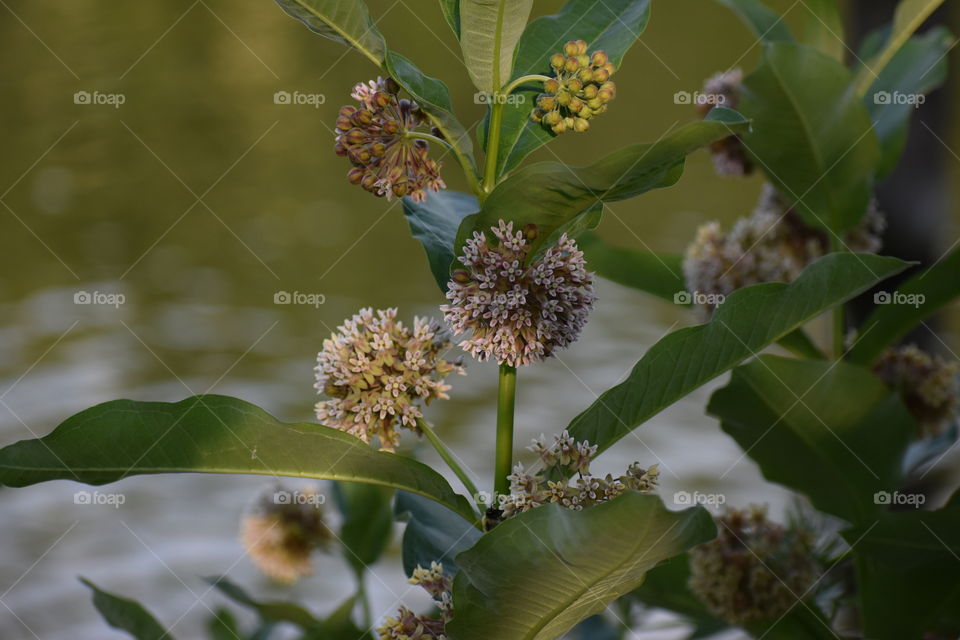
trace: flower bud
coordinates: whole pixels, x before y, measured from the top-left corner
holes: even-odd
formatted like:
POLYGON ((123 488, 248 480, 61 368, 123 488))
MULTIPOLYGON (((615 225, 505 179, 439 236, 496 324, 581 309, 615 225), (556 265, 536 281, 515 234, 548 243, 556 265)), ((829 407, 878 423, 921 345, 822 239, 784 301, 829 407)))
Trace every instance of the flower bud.
POLYGON ((588 107, 595 112, 599 112, 603 105, 603 101, 599 96, 592 99, 587 102, 588 107))
POLYGON ((535 108, 531 113, 531 120, 536 123, 541 123, 544 113, 540 108, 535 108))
POLYGON ((605 68, 600 68, 593 71, 593 81, 599 83, 606 82, 609 78, 609 73, 605 68))
POLYGON ((460 284, 465 284, 469 283, 471 278, 469 272, 463 269, 456 269, 452 274, 452 280, 460 284))
POLYGON ((598 91, 597 98, 602 102, 607 102, 611 101, 614 97, 614 92, 609 89, 605 88, 598 91))
POLYGON ((559 90, 560 86, 559 82, 555 79, 549 79, 544 82, 544 92, 551 94, 556 94, 559 90))
POLYGON ((350 183, 355 185, 360 184, 364 176, 364 169, 354 167, 347 173, 348 180, 350 183))
POLYGON ((592 64, 597 67, 601 67, 608 63, 609 61, 607 54, 603 50, 598 50, 593 53, 591 60, 592 64))
POLYGON ((580 67, 578 60, 574 57, 569 57, 565 60, 564 67, 565 71, 572 73, 578 71, 580 67))
POLYGON ((584 106, 584 102, 578 98, 573 98, 567 108, 573 113, 579 113, 584 106))
POLYGON ((589 84, 583 88, 583 95, 587 100, 591 100, 597 96, 598 90, 597 86, 593 84, 589 84))
POLYGON ((572 93, 576 93, 582 90, 583 84, 579 79, 575 78, 569 80, 566 84, 567 90, 572 93))
POLYGON ((574 130, 577 132, 583 132, 587 131, 589 127, 589 122, 585 119, 580 117, 574 118, 574 130))
POLYGON ((369 125, 373 120, 373 114, 369 110, 363 109, 358 109, 351 119, 357 126, 362 126, 369 125))
POLYGON ((558 110, 553 110, 546 114, 543 118, 543 122, 549 126, 554 126, 561 122, 563 118, 558 110))
POLYGON ((350 105, 346 105, 341 107, 339 111, 338 117, 349 118, 357 111, 356 107, 350 105))
POLYGON ((353 128, 348 131, 346 135, 346 140, 349 144, 354 145, 363 143, 366 139, 367 136, 365 132, 358 128, 353 128))
POLYGON ((577 46, 577 54, 586 54, 587 52, 588 46, 587 42, 581 39, 574 42, 577 46))
POLYGON ((555 97, 551 95, 543 94, 538 98, 537 102, 537 106, 541 109, 546 112, 554 110, 557 106, 557 101, 555 97))
POLYGON ((550 61, 551 66, 555 69, 560 69, 564 66, 566 59, 564 55, 560 53, 556 53, 551 56, 550 61))
POLYGON ((551 127, 552 131, 556 134, 563 134, 566 130, 565 122, 562 120, 551 127))
POLYGON ((373 101, 375 105, 382 109, 386 107, 391 102, 391 98, 389 94, 385 92, 381 91, 377 91, 373 97, 373 101))
POLYGON ((400 125, 398 121, 391 119, 384 122, 382 126, 383 132, 389 135, 394 135, 398 133, 400 129, 400 125))
POLYGON ((563 53, 568 57, 573 57, 579 55, 579 49, 578 45, 576 41, 570 41, 565 43, 563 47, 563 53))
POLYGON ((572 98, 569 92, 565 91, 561 91, 561 92, 557 94, 556 99, 559 104, 560 105, 565 107, 569 104, 572 98))
POLYGON ((338 117, 336 124, 336 128, 339 132, 343 132, 348 130, 352 128, 353 124, 350 118, 344 117, 338 117))
POLYGON ((386 91, 391 94, 395 95, 399 93, 401 88, 399 84, 391 77, 387 77, 384 84, 386 91))
POLYGON ((386 146, 382 143, 379 142, 372 145, 371 144, 370 151, 374 157, 379 157, 383 156, 386 150, 386 146))
POLYGON ((398 197, 402 197, 407 194, 408 188, 406 181, 394 183, 392 187, 393 194, 398 197))
POLYGON ((589 68, 584 68, 578 73, 578 77, 581 82, 585 84, 593 81, 593 70, 589 68))
POLYGON ((585 54, 581 54, 577 56, 577 59, 580 67, 584 68, 589 66, 590 62, 590 57, 585 54))

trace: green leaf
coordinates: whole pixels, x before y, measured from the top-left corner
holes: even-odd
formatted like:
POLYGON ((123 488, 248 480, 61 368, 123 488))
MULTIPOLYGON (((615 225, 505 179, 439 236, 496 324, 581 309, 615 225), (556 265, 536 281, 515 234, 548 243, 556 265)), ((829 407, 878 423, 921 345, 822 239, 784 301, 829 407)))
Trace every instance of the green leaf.
POLYGON ((440 0, 441 10, 445 19, 459 40, 460 37, 460 0, 440 0))
POLYGON ((825 355, 813 341, 807 332, 802 328, 798 328, 777 341, 778 345, 790 352, 801 357, 811 359, 825 359, 825 355))
POLYGON ((653 346, 635 366, 625 381, 603 393, 591 406, 573 420, 569 428, 576 440, 588 440, 602 451, 630 433, 634 428, 699 387, 831 308, 848 300, 906 268, 908 264, 894 258, 863 254, 835 253, 824 257, 808 266, 795 281, 789 284, 769 283, 746 287, 732 293, 714 313, 709 323, 676 331, 666 336, 653 346))
POLYGON ((173 636, 161 626, 151 614, 137 602, 100 590, 95 584, 84 578, 80 578, 81 582, 93 591, 93 603, 98 611, 111 627, 124 631, 137 640, 173 640, 173 636))
POLYGON ((870 365, 883 350, 931 315, 946 306, 960 295, 960 251, 956 251, 929 268, 915 275, 893 291, 880 292, 875 295, 875 302, 881 302, 866 320, 859 331, 859 339, 847 355, 849 361, 865 365, 870 365))
POLYGON ((457 572, 456 555, 474 545, 482 535, 480 530, 461 516, 438 504, 411 493, 399 491, 395 501, 395 514, 399 517, 408 516, 408 522, 403 535, 402 556, 405 573, 409 576, 417 566, 429 567, 432 561, 443 563, 445 574, 452 576, 457 572))
POLYGON ((312 31, 327 38, 344 44, 357 50, 379 66, 383 62, 386 51, 386 47, 384 39, 371 19, 364 0, 276 0, 278 4, 286 13, 300 21, 312 31))
POLYGON ((584 233, 577 242, 585 255, 590 270, 607 279, 622 285, 646 292, 670 302, 674 302, 676 294, 686 290, 682 267, 684 256, 632 250, 614 246, 607 243, 595 233, 584 233))
POLYGON ((812 226, 828 228, 839 234, 854 227, 865 215, 872 192, 874 175, 880 159, 880 150, 866 107, 850 89, 851 74, 843 65, 818 51, 802 46, 783 43, 774 43, 767 46, 762 64, 745 79, 740 111, 753 120, 753 131, 742 136, 745 146, 791 206, 812 226))
POLYGON ((506 520, 457 557, 460 569, 453 583, 454 618, 446 627, 450 635, 458 640, 547 640, 555 638, 592 614, 603 611, 607 604, 636 588, 643 581, 645 573, 658 563, 712 538, 716 530, 710 515, 700 507, 677 512, 668 511, 657 496, 628 492, 615 500, 579 511, 571 511, 552 503, 506 520))
POLYGON ((539 227, 539 236, 533 246, 538 247, 556 231, 579 215, 589 211, 599 202, 612 202, 631 198, 653 189, 672 185, 680 178, 686 155, 714 141, 747 129, 750 123, 734 111, 719 108, 713 110, 705 120, 688 125, 652 144, 639 144, 625 147, 588 166, 573 167, 557 162, 541 162, 522 168, 497 185, 484 202, 479 213, 465 218, 458 231, 456 246, 461 248, 474 231, 487 231, 502 219, 520 226, 533 223, 539 227))
POLYGON ((846 50, 844 36, 844 28, 838 0, 806 0, 804 4, 807 13, 806 20, 805 43, 838 61, 843 62, 846 50))
POLYGON ((728 624, 712 615, 703 603, 688 587, 690 578, 689 555, 685 553, 667 560, 648 572, 643 584, 632 592, 632 596, 649 607, 656 607, 668 610, 683 616, 689 622, 702 632, 703 637, 715 634, 728 628, 728 624))
POLYGON ((388 73, 415 99, 444 137, 453 147, 453 151, 470 171, 476 172, 471 139, 467 131, 455 116, 448 88, 442 81, 423 74, 411 61, 392 51, 387 51, 384 64, 388 73))
POLYGON ((909 39, 874 81, 864 97, 864 102, 869 112, 882 152, 880 175, 886 175, 894 168, 902 152, 910 117, 920 106, 897 96, 908 96, 925 95, 942 85, 946 81, 947 70, 946 53, 955 41, 953 36, 945 27, 936 27, 921 35, 909 39))
POLYGON ((844 533, 855 554, 862 617, 865 637, 878 638, 919 638, 927 633, 943 632, 942 637, 952 637, 960 627, 960 588, 955 571, 960 553, 960 499, 956 494, 945 507, 935 511, 916 510, 887 512, 875 523, 869 523, 844 533))
POLYGON ((208 583, 234 602, 250 609, 255 612, 263 623, 273 623, 282 622, 292 624, 302 629, 316 629, 322 627, 323 622, 301 606, 291 602, 281 601, 261 601, 252 597, 242 588, 225 577, 221 576, 205 579, 208 583))
POLYGON ((403 209, 413 236, 420 241, 425 250, 431 271, 440 289, 445 292, 450 278, 450 268, 455 258, 454 249, 457 231, 464 218, 480 208, 475 196, 454 191, 445 190, 435 193, 430 193, 424 202, 416 202, 407 196, 403 200, 403 209))
POLYGON ((472 81, 478 90, 492 94, 504 86, 511 76, 512 64, 516 45, 526 25, 534 0, 460 0, 460 38, 465 64, 472 81))
POLYGON ((794 38, 782 17, 758 0, 716 0, 721 4, 735 12, 757 37, 766 42, 793 42, 794 38))
MULTIPOLYGON (((602 50, 606 52, 611 62, 619 68, 626 53, 645 30, 650 14, 650 0, 568 0, 557 14, 540 17, 528 25, 519 41, 511 81, 532 74, 553 75, 549 62, 550 56, 561 51, 566 41, 582 39, 588 43, 591 51, 602 50)), ((497 175, 501 176, 517 167, 526 156, 556 136, 542 126, 530 120, 530 114, 543 85, 532 83, 514 91, 514 100, 504 105, 500 142, 497 155, 497 175)))
POLYGON ((390 542, 393 522, 393 515, 391 505, 394 491, 375 485, 339 482, 334 485, 334 495, 343 519, 339 537, 344 549, 344 557, 357 573, 363 573, 368 566, 376 563, 390 542))
POLYGON ((790 359, 764 355, 734 370, 728 385, 714 393, 707 408, 708 413, 720 419, 723 428, 759 466, 765 478, 806 495, 817 509, 853 523, 861 523, 874 516, 880 508, 874 501, 875 492, 894 490, 902 480, 901 460, 916 426, 898 396, 868 370, 848 363, 790 359))
POLYGON ((166 473, 224 473, 298 477, 362 482, 407 490, 435 500, 468 517, 473 516, 469 501, 455 493, 440 474, 410 458, 375 450, 354 436, 329 427, 308 423, 283 423, 254 405, 235 398, 204 394, 173 403, 118 400, 100 404, 70 417, 45 438, 21 441, 0 450, 0 485, 20 487, 55 479, 66 479, 97 485, 116 481, 131 475, 166 473))
POLYGON ((943 2, 943 0, 901 0, 896 9, 889 39, 883 49, 867 62, 857 75, 855 86, 858 94, 862 96, 868 91, 876 76, 881 74, 897 53, 905 44, 912 35, 943 2))
POLYGON ((211 640, 243 640, 244 637, 233 614, 227 608, 218 608, 208 620, 207 625, 207 630, 211 640))

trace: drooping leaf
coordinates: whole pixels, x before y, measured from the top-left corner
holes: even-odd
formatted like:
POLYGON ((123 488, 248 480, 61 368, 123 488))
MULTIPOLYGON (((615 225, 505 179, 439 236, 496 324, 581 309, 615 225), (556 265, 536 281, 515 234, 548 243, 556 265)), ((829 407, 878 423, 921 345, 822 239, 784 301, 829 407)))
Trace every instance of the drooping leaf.
POLYGON ((440 0, 441 10, 445 19, 459 40, 460 37, 460 0, 440 0))
POLYGON ((207 631, 210 636, 211 640, 243 640, 245 636, 241 632, 235 617, 227 608, 219 608, 212 614, 207 623, 207 631))
POLYGON ((863 254, 836 253, 824 257, 809 265, 794 282, 760 284, 737 290, 715 311, 709 323, 672 332, 650 348, 624 381, 605 392, 589 407, 571 422, 570 432, 578 440, 587 440, 604 450, 629 433, 634 428, 694 390, 831 308, 848 300, 906 268, 908 264, 894 258, 863 254))
POLYGON ((956 251, 927 269, 920 272, 892 291, 879 292, 874 300, 881 302, 866 320, 859 331, 859 339, 847 355, 849 361, 868 366, 883 350, 931 315, 960 296, 960 251, 956 251))
MULTIPOLYGON (((540 17, 530 23, 525 30, 519 42, 511 80, 533 74, 552 75, 549 59, 554 53, 560 52, 567 41, 582 39, 590 45, 589 51, 602 50, 606 52, 611 62, 619 68, 626 53, 645 30, 650 14, 650 0, 568 0, 557 14, 540 17)), ((537 97, 542 91, 542 84, 530 82, 513 93, 514 98, 504 105, 500 141, 497 153, 497 176, 502 175, 516 168, 527 155, 552 139, 556 135, 529 119, 537 97)), ((619 108, 615 101, 610 108, 619 108)))
POLYGON ((402 551, 404 570, 409 576, 417 566, 429 567, 432 562, 439 562, 443 564, 445 573, 450 576, 454 575, 458 569, 455 558, 461 552, 473 546, 481 536, 481 531, 470 522, 446 508, 438 504, 411 493, 399 491, 395 501, 395 512, 398 517, 408 516, 408 520, 404 533, 402 551))
POLYGON ((499 90, 510 78, 516 45, 526 25, 534 0, 460 0, 460 41, 467 70, 474 84, 478 90, 492 94, 499 90))
POLYGON ((393 515, 391 505, 394 493, 391 489, 369 484, 339 482, 334 485, 334 495, 343 519, 339 536, 345 559, 360 574, 380 558, 390 541, 393 522, 393 515))
POLYGON ((591 209, 599 202, 612 202, 631 198, 653 189, 672 185, 680 178, 686 156, 697 149, 731 134, 747 130, 750 123, 734 111, 720 108, 713 110, 705 120, 687 125, 655 143, 632 145, 619 150, 588 166, 573 167, 557 162, 541 162, 522 168, 497 185, 484 202, 479 213, 465 218, 458 231, 456 247, 462 247, 475 230, 487 231, 501 220, 512 221, 521 227, 532 222, 538 226, 539 234, 534 247, 549 238, 558 228, 591 209))
POLYGON ((386 45, 383 37, 370 17, 368 9, 363 0, 276 0, 278 4, 286 13, 300 21, 315 33, 354 48, 379 66, 383 62, 386 51, 386 45))
POLYGON ((643 291, 671 302, 676 300, 675 296, 686 289, 682 268, 683 256, 673 254, 660 254, 648 251, 637 251, 615 246, 606 242, 595 233, 585 233, 579 239, 578 243, 585 256, 589 270, 616 283, 643 291))
POLYGON ((784 43, 773 43, 767 46, 761 65, 745 79, 739 110, 754 121, 752 131, 741 136, 746 148, 786 200, 809 225, 829 229, 839 234, 855 226, 866 213, 880 156, 879 146, 866 107, 850 87, 851 73, 839 62, 811 48, 784 43))
POLYGON ((325 479, 361 482, 407 490, 437 500, 469 518, 473 512, 467 499, 454 493, 443 476, 417 461, 399 455, 376 451, 352 435, 318 424, 281 422, 256 406, 238 399, 219 395, 203 395, 172 403, 119 400, 103 403, 72 416, 44 438, 22 441, 0 449, 0 485, 20 487, 55 479, 67 479, 97 485, 116 481, 131 475, 166 473, 231 473, 325 479))
POLYGON ((791 359, 764 355, 734 370, 729 384, 712 395, 707 412, 720 419, 723 428, 759 466, 765 478, 806 495, 817 509, 853 523, 861 523, 876 515, 880 508, 873 499, 876 492, 896 490, 902 480, 901 459, 916 425, 897 395, 868 370, 847 363, 791 359))
POLYGON ((804 7, 806 14, 805 44, 809 45, 836 60, 842 62, 846 52, 843 23, 838 0, 805 0, 804 7))
POLYGON ((464 218, 480 208, 475 196, 454 191, 445 190, 435 193, 430 193, 424 202, 416 202, 408 197, 403 198, 403 209, 413 236, 420 241, 425 250, 431 271, 440 289, 445 292, 450 278, 450 267, 455 258, 454 250, 457 231, 464 218))
POLYGON ((454 619, 446 628, 456 640, 544 640, 556 638, 582 620, 605 609, 608 603, 638 587, 647 571, 660 562, 714 537, 716 529, 709 514, 699 507, 677 512, 668 511, 657 496, 629 492, 610 502, 574 512, 554 503, 507 519, 456 558, 460 568, 453 585, 454 619))
POLYGON ((472 142, 468 132, 455 116, 448 88, 442 81, 423 74, 411 61, 392 51, 387 51, 384 64, 387 71, 417 102, 427 114, 433 123, 442 133, 446 141, 453 145, 453 152, 466 164, 467 170, 477 173, 473 153, 472 142))
POLYGON ((137 640, 174 640, 173 636, 161 626, 151 614, 141 605, 133 600, 103 591, 90 581, 84 578, 80 578, 81 582, 93 591, 93 603, 98 611, 111 627, 124 631, 137 640))
POLYGON ((716 0, 721 4, 735 12, 757 37, 766 42, 793 42, 794 40, 787 24, 783 21, 782 17, 758 0, 716 0))
POLYGON ((241 587, 223 576, 207 578, 209 584, 231 600, 255 612, 263 623, 277 623, 281 622, 292 624, 302 629, 320 629, 324 623, 307 610, 299 605, 292 602, 282 601, 262 601, 253 597, 241 587))

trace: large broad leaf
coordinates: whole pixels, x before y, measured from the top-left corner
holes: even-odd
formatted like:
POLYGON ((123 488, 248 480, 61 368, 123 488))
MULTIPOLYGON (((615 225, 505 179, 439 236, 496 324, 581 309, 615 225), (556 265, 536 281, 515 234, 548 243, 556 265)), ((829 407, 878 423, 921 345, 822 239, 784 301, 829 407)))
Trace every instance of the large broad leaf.
POLYGON ((916 426, 898 397, 868 370, 847 363, 789 359, 766 355, 735 369, 728 385, 713 394, 706 411, 721 420, 723 428, 759 466, 765 478, 806 495, 818 510, 835 515, 852 523, 862 523, 882 509, 874 499, 875 492, 895 490, 902 479, 901 460, 916 426))
POLYGON ((388 51, 383 64, 387 71, 420 105, 450 144, 465 170, 476 172, 471 139, 467 131, 455 116, 448 88, 442 81, 425 75, 408 59, 392 51, 388 51))
POLYGON ((645 573, 660 562, 714 537, 716 529, 709 514, 699 507, 677 512, 668 512, 658 497, 630 492, 612 501, 580 511, 571 511, 553 503, 506 520, 457 557, 460 568, 453 585, 454 620, 446 626, 451 637, 460 640, 552 640, 591 615, 603 611, 610 602, 636 588, 643 581, 645 573))
POLYGON ((93 591, 93 602, 98 611, 111 627, 124 631, 137 640, 174 640, 172 635, 162 627, 150 613, 137 602, 103 591, 87 579, 81 578, 81 582, 93 591))
POLYGON ((683 256, 625 249, 607 243, 595 233, 584 233, 577 242, 585 255, 590 270, 605 278, 622 285, 641 290, 673 303, 678 293, 686 290, 682 267, 683 256))
POLYGON ((682 173, 685 157, 695 150, 732 134, 748 130, 749 122, 737 113, 727 109, 713 109, 706 120, 688 125, 652 144, 631 145, 613 153, 589 166, 573 167, 557 162, 543 162, 524 167, 497 185, 484 202, 479 213, 466 217, 457 234, 457 248, 462 247, 475 230, 487 231, 501 220, 512 221, 521 227, 529 223, 537 224, 540 233, 535 245, 549 239, 555 231, 579 215, 591 210, 600 202, 612 202, 634 197, 650 190, 675 184, 682 173))
POLYGON ((851 74, 841 63, 811 48, 783 43, 774 43, 767 46, 762 64, 745 79, 740 110, 753 121, 753 131, 742 136, 745 146, 783 196, 809 225, 831 229, 838 234, 855 226, 865 214, 872 192, 873 178, 880 159, 879 146, 866 108, 851 88, 851 74))
POLYGON ((397 493, 395 504, 395 515, 408 518, 403 538, 402 552, 403 566, 409 576, 418 565, 428 568, 433 561, 442 563, 446 574, 452 576, 457 572, 456 555, 474 545, 482 535, 480 530, 469 521, 440 505, 423 497, 401 491, 397 493))
POLYGON ((942 85, 946 79, 947 69, 946 53, 954 42, 954 37, 946 28, 938 27, 907 41, 874 81, 864 97, 882 152, 880 175, 885 175, 893 169, 902 152, 911 115, 918 110, 921 97, 942 85))
POLYGON ((445 19, 459 40, 460 34, 460 0, 440 0, 441 10, 445 19))
MULTIPOLYGON (((613 64, 619 68, 625 54, 645 30, 650 14, 650 0, 568 0, 557 14, 540 17, 529 24, 519 42, 511 80, 532 74, 553 75, 549 61, 551 55, 561 51, 566 41, 582 39, 588 43, 591 51, 604 50, 613 64)), ((497 174, 501 175, 512 170, 530 153, 556 136, 544 127, 530 120, 530 114, 543 85, 532 82, 514 92, 515 98, 504 105, 500 143, 497 151, 497 174)))
POLYGON ((386 47, 384 39, 371 19, 364 0, 275 0, 284 11, 304 24, 313 32, 356 49, 379 66, 383 62, 386 51, 386 47))
POLYGON ((375 485, 358 483, 336 483, 334 490, 336 502, 343 518, 339 536, 343 549, 344 556, 356 573, 361 574, 380 558, 390 541, 393 523, 392 501, 394 492, 390 489, 375 485))
POLYGON ((591 406, 573 420, 569 428, 576 440, 587 440, 604 450, 631 432, 634 428, 702 385, 767 347, 790 332, 835 306, 843 303, 907 267, 907 263, 893 258, 864 254, 835 253, 824 257, 808 266, 795 281, 789 284, 769 283, 747 287, 732 293, 714 313, 709 323, 676 331, 666 336, 653 346, 635 366, 625 381, 603 393, 591 406))
POLYGON ((805 0, 804 5, 807 14, 804 43, 841 62, 844 58, 846 50, 844 35, 844 28, 838 0, 805 0))
POLYGON ((868 366, 886 348, 932 314, 944 307, 960 295, 960 251, 956 251, 946 258, 908 280, 894 291, 878 292, 874 300, 880 302, 859 330, 860 337, 848 354, 848 360, 868 366))
POLYGON ((435 193, 430 193, 424 202, 417 202, 408 197, 403 198, 403 209, 413 235, 424 247, 432 274, 441 290, 445 292, 450 279, 450 268, 455 258, 454 250, 457 231, 464 218, 480 209, 475 196, 453 191, 445 190, 435 193))
POLYGON ((960 554, 960 496, 955 495, 945 508, 934 511, 912 510, 885 513, 877 522, 868 523, 843 535, 852 544, 856 560, 860 605, 865 637, 899 639, 927 637, 955 637, 960 627, 960 583, 955 576, 960 554))
POLYGON ((47 436, 10 445, 0 450, 0 485, 20 487, 55 479, 67 479, 97 485, 116 481, 131 475, 166 473, 225 473, 299 477, 361 482, 407 490, 437 501, 472 519, 472 507, 464 497, 456 494, 442 476, 420 462, 394 454, 376 451, 354 436, 329 427, 308 423, 283 423, 254 405, 235 398, 204 394, 173 403, 118 400, 100 404, 70 417, 47 436))
POLYGON ((716 0, 721 4, 735 12, 759 39, 768 42, 782 41, 787 42, 793 42, 794 38, 782 17, 758 0, 716 0))
POLYGON ((460 0, 460 39, 466 67, 476 88, 489 94, 497 92, 510 78, 515 48, 526 25, 534 0, 460 0))

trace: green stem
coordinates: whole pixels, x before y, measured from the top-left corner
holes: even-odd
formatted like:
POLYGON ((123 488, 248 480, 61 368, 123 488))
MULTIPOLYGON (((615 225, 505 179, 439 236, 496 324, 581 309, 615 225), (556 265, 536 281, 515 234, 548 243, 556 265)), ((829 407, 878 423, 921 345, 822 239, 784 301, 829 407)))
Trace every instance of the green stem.
POLYGON ((475 485, 463 468, 458 464, 449 450, 443 443, 426 421, 418 419, 417 424, 428 440, 448 466, 460 480, 476 501, 479 493, 475 485))
POLYGON ((495 471, 495 493, 504 495, 509 493, 509 482, 507 478, 512 472, 512 462, 516 382, 516 368, 509 365, 500 365, 499 378, 495 471))
MULTIPOLYGON (((442 139, 431 134, 421 132, 411 131, 406 134, 409 138, 418 138, 442 145, 452 152, 460 165, 472 191, 480 198, 482 191, 475 167, 468 157, 464 153, 458 144, 448 139, 442 139)), ((439 122, 431 117, 431 121, 447 136, 447 133, 440 124, 439 122)))
POLYGON ((361 605, 364 622, 364 628, 370 628, 373 623, 373 618, 371 606, 368 595, 366 591, 364 576, 364 571, 361 567, 354 570, 357 583, 357 589, 356 598, 360 601, 361 605))
POLYGON ((484 196, 490 193, 496 185, 496 178, 497 160, 503 116, 504 104, 498 102, 495 95, 494 103, 491 106, 491 114, 488 131, 488 141, 485 160, 485 165, 482 189, 484 196))
MULTIPOLYGON (((842 303, 833 308, 833 351, 834 359, 839 360, 843 358, 844 352, 845 328, 845 309, 842 303)), ((842 251, 843 245, 839 238, 835 234, 831 238, 831 250, 834 252, 842 251)))
POLYGON ((500 93, 500 95, 507 96, 513 93, 520 85, 529 82, 544 82, 552 79, 548 76, 536 74, 532 74, 519 77, 506 86, 500 93))

